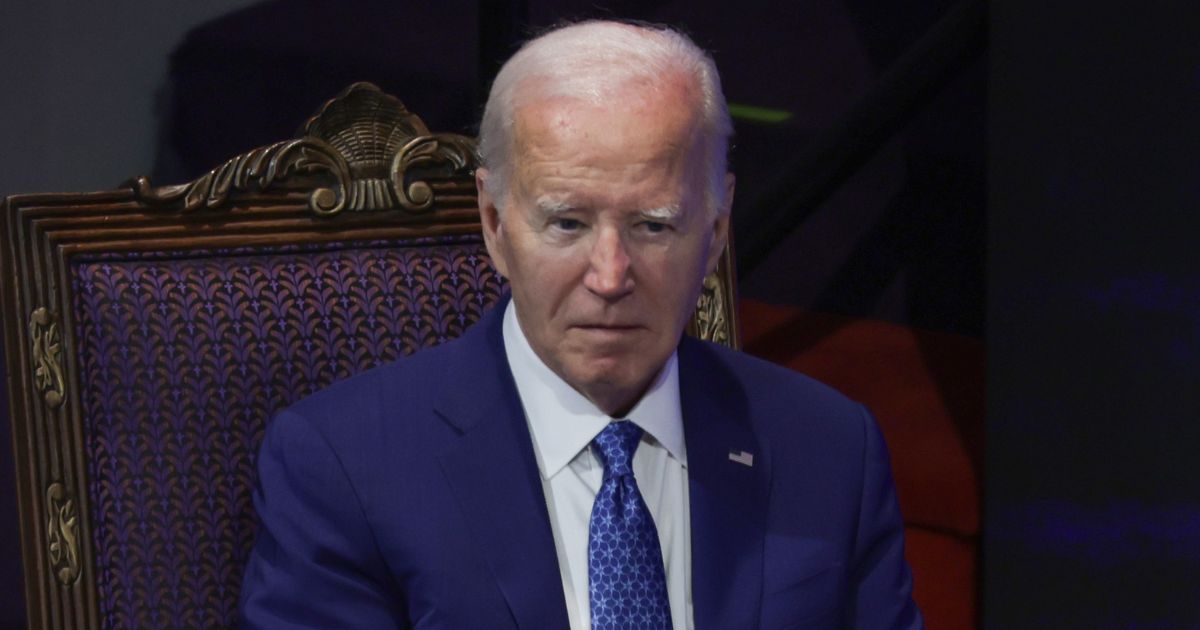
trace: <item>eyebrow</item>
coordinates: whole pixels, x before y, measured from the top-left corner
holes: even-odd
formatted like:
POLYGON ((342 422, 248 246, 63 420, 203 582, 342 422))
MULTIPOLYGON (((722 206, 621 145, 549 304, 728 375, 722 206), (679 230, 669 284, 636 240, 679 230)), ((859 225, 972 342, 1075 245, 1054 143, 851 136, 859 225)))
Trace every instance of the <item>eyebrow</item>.
MULTIPOLYGON (((535 205, 540 213, 545 217, 549 217, 574 210, 577 208, 559 198, 548 195, 543 195, 536 200, 535 205)), ((681 212, 679 203, 672 203, 663 206, 639 210, 636 212, 642 217, 655 220, 671 220, 677 218, 681 212)))
POLYGON ((639 211, 639 214, 646 218, 658 220, 669 220, 674 219, 680 215, 680 207, 678 203, 673 203, 663 206, 639 211))
POLYGON ((574 207, 558 198, 547 195, 542 195, 535 201, 535 205, 540 213, 544 216, 552 216, 572 210, 574 207))

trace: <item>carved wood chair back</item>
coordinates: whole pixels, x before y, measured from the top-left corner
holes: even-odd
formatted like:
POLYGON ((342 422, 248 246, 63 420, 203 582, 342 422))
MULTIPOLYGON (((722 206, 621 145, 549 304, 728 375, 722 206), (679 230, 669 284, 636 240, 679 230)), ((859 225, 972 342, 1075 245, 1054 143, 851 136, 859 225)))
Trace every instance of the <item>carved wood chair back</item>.
MULTIPOLYGON (((95 193, 19 195, 5 198, 0 233, 3 310, 29 627, 220 627, 234 624, 243 564, 253 540, 255 521, 250 501, 256 451, 266 423, 275 412, 330 382, 456 336, 498 300, 505 288, 483 246, 475 203, 473 139, 432 132, 398 100, 360 82, 327 103, 306 123, 302 137, 265 146, 235 157, 190 183, 157 188, 141 177, 119 190, 95 193)), ((689 333, 737 346, 731 256, 726 250, 719 273, 708 279, 689 333)))

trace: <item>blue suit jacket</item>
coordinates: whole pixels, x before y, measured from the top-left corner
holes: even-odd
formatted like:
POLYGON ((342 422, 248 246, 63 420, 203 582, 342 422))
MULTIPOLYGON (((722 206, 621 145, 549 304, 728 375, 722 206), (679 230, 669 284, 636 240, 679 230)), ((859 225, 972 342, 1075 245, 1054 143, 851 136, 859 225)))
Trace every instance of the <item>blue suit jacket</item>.
MULTIPOLYGON (((241 606, 246 626, 268 628, 431 628, 551 630, 569 626, 546 504, 525 419, 504 352, 499 307, 460 338, 321 390, 283 413, 269 425, 258 462, 260 479, 253 498, 262 526, 245 574, 241 606)), ((711 344, 685 338, 678 350, 690 493, 694 616, 697 629, 920 628, 922 621, 910 597, 911 576, 903 557, 903 532, 884 444, 873 420, 861 406, 802 375, 711 344), (753 454, 752 467, 730 460, 737 450, 753 454)))

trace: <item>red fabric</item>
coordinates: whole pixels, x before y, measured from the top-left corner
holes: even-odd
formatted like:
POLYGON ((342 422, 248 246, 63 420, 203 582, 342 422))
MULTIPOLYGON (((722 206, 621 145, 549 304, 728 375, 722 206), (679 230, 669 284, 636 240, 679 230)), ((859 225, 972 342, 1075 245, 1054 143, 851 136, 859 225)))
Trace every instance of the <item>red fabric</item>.
POLYGON ((866 404, 877 417, 890 449, 898 494, 907 529, 907 557, 915 575, 915 597, 930 630, 961 630, 977 627, 977 581, 984 410, 984 352, 981 340, 956 334, 921 331, 890 323, 821 313, 745 300, 740 303, 744 351, 809 375, 866 404))

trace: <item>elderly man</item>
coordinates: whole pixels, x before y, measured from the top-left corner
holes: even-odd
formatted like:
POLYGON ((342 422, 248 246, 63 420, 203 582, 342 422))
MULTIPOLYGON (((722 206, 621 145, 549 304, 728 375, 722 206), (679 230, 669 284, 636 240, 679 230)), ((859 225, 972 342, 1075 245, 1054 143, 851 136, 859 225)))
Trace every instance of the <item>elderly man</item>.
POLYGON ((724 161, 731 127, 714 65, 689 39, 671 30, 592 21, 559 29, 528 43, 503 67, 491 91, 480 132, 479 204, 487 249, 513 294, 462 338, 338 384, 298 404, 271 423, 260 458, 260 487, 254 499, 263 524, 245 579, 242 610, 249 627, 376 628, 714 628, 919 628, 886 451, 874 423, 862 407, 802 376, 681 335, 706 273, 713 270, 728 236, 733 183, 724 161))

